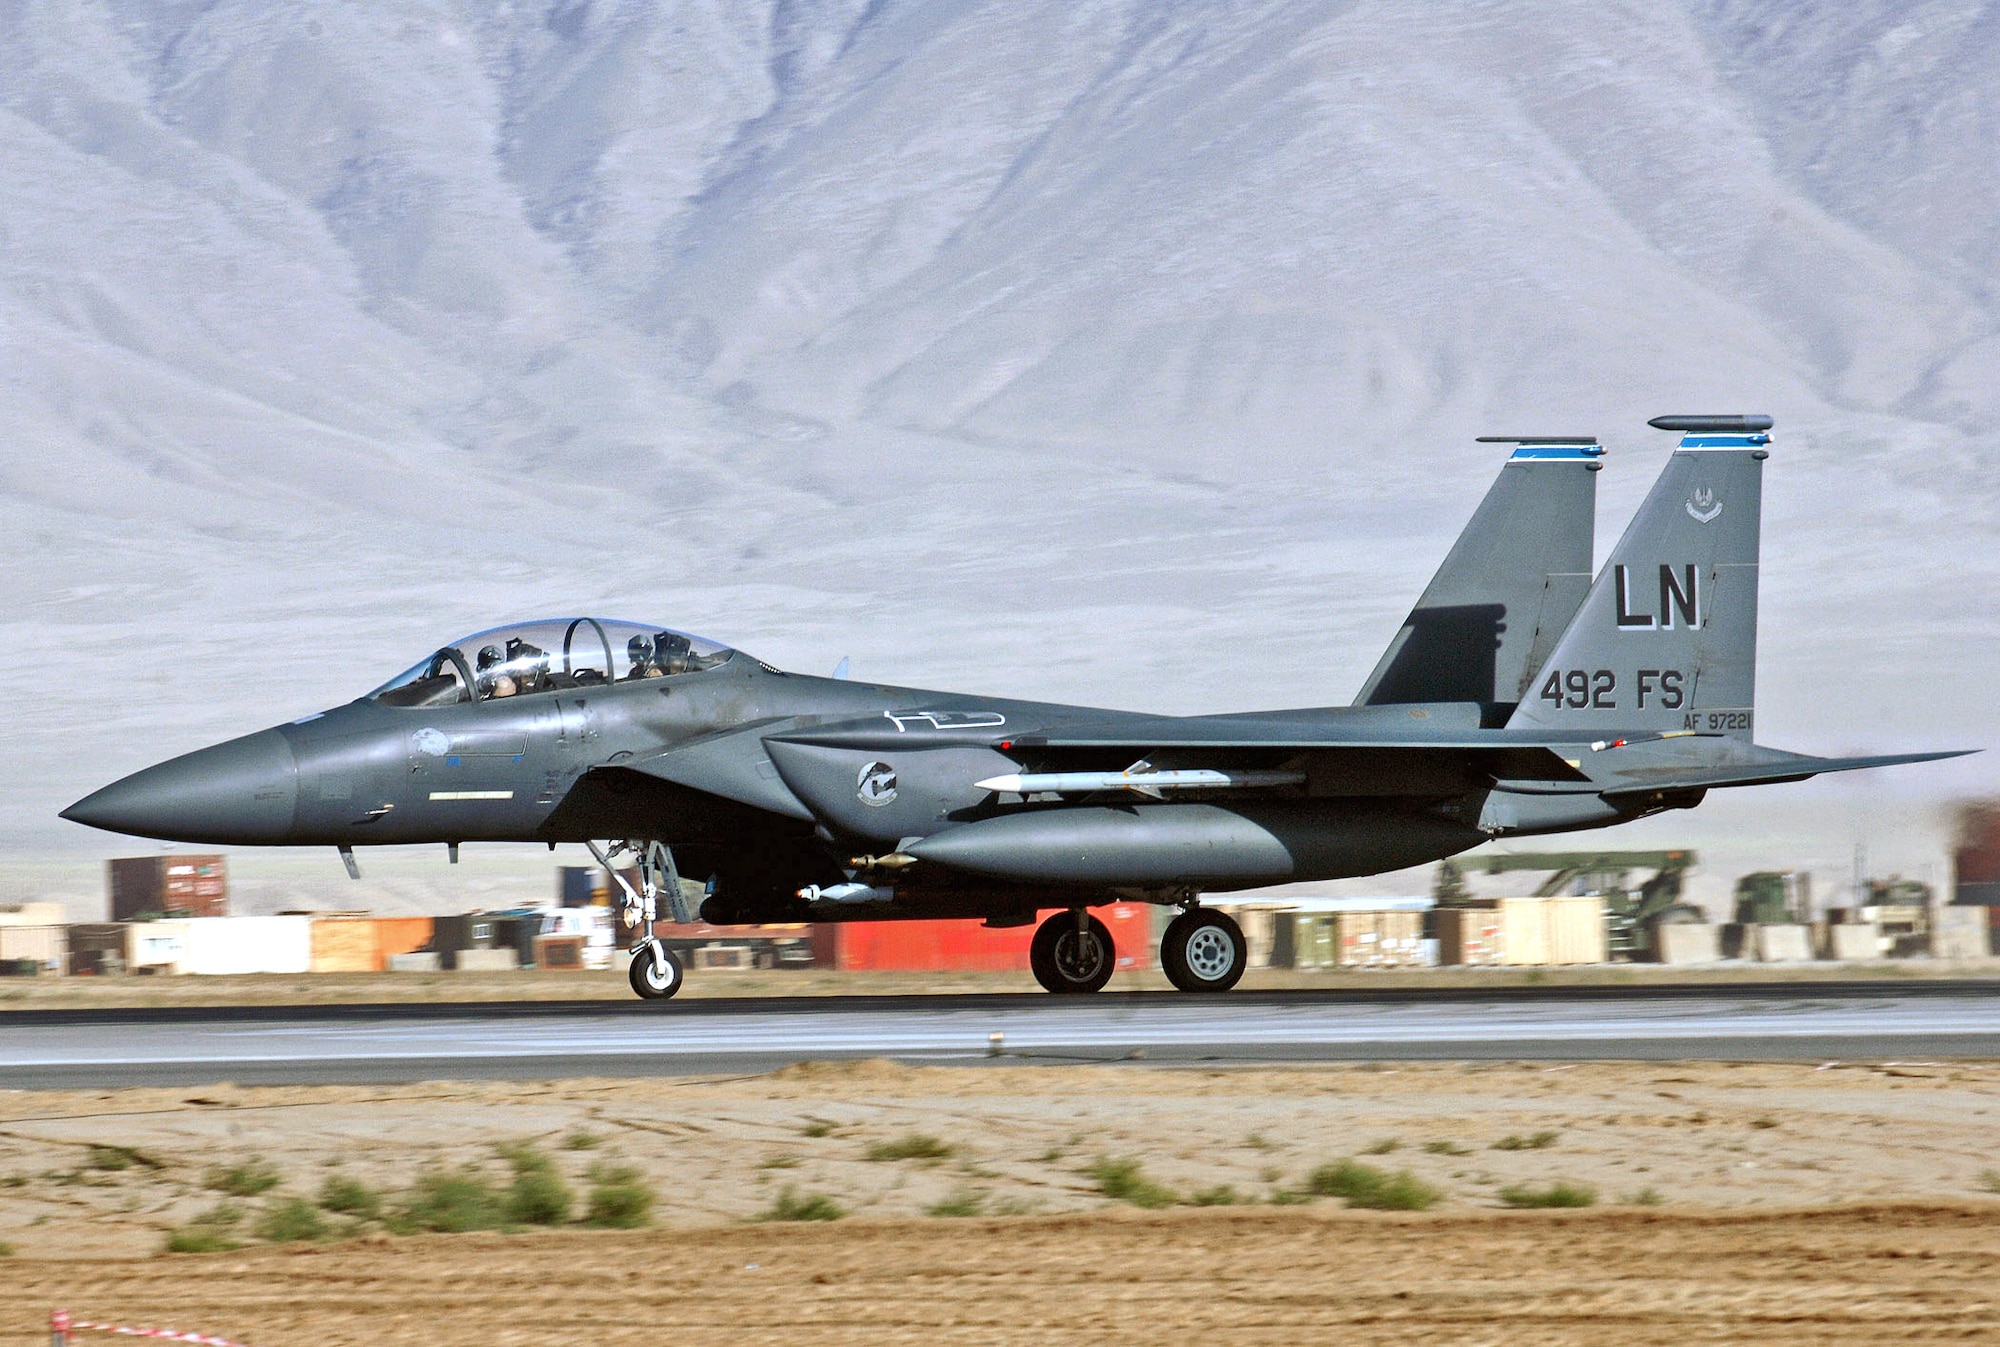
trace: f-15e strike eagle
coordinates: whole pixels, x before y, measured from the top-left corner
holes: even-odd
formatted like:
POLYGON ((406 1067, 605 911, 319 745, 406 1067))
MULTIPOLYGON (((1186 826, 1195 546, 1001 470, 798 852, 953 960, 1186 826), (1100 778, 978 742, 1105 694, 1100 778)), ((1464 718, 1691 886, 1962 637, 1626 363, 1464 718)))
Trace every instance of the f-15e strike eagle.
POLYGON ((1030 960, 1040 984, 1054 992, 1096 992, 1115 967, 1111 937, 1091 906, 1136 900, 1180 907, 1161 943, 1161 967, 1183 991, 1225 991, 1246 969, 1245 939, 1228 915, 1202 907, 1201 894, 1374 873, 1439 860, 1494 838, 1598 828, 1700 803, 1707 791, 1954 755, 1938 753, 1821 759, 1758 746, 1752 740, 1761 480, 1771 418, 1687 416, 1650 422, 1685 436, 1600 574, 1590 580, 1598 445, 1589 437, 1511 440, 1512 457, 1351 707, 1174 717, 905 689, 783 672, 744 653, 657 625, 582 618, 498 627, 446 645, 358 701, 148 767, 77 802, 62 817, 107 830, 192 843, 338 847, 352 874, 360 845, 497 841, 584 842, 608 868, 629 851, 641 882, 620 881, 628 917, 643 930, 630 969, 641 997, 673 996, 684 974, 653 932, 662 905, 680 922, 695 914, 680 877, 707 878, 698 915, 715 924, 959 917, 1038 927, 1030 960))

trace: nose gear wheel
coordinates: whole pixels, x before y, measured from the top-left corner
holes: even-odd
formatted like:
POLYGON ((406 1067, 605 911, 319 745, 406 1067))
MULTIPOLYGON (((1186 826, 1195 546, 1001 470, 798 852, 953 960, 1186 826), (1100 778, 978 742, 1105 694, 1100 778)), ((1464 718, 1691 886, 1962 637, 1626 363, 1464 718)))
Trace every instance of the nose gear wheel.
POLYGON ((641 997, 647 999, 670 999, 684 984, 684 969, 677 956, 655 940, 642 943, 634 949, 628 976, 633 990, 641 997))

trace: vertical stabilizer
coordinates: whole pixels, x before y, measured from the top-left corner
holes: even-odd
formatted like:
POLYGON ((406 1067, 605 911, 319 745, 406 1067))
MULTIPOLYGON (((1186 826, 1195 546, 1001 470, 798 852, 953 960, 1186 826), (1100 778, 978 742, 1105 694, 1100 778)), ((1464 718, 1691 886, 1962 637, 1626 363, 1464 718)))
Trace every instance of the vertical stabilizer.
POLYGON ((1565 731, 1717 734, 1749 739, 1753 729, 1761 477, 1770 418, 1760 417, 1661 417, 1650 424, 1686 433, 1508 726, 1565 731))
POLYGON ((1512 441, 1482 436, 1482 442, 1514 443, 1518 446, 1356 698, 1356 705, 1457 702, 1509 705, 1518 702, 1588 592, 1594 541, 1595 475, 1603 449, 1587 436, 1512 441))

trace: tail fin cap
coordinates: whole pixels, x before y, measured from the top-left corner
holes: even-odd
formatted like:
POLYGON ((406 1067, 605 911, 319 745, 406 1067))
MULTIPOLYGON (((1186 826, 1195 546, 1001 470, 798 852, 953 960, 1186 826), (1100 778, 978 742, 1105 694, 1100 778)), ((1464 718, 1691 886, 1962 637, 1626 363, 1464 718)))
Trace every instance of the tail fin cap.
POLYGON ((1690 434, 1721 434, 1744 435, 1768 432, 1774 425, 1773 417, 1764 414, 1732 415, 1664 415, 1650 419, 1647 424, 1660 430, 1690 434))

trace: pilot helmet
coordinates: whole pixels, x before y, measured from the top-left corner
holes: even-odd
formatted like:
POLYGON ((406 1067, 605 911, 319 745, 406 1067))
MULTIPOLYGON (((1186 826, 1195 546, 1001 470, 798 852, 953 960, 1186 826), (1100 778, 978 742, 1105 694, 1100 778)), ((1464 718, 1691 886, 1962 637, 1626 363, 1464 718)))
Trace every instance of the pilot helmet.
POLYGON ((502 657, 502 652, 497 646, 489 645, 479 649, 476 662, 478 670, 484 672, 500 662, 502 657))

